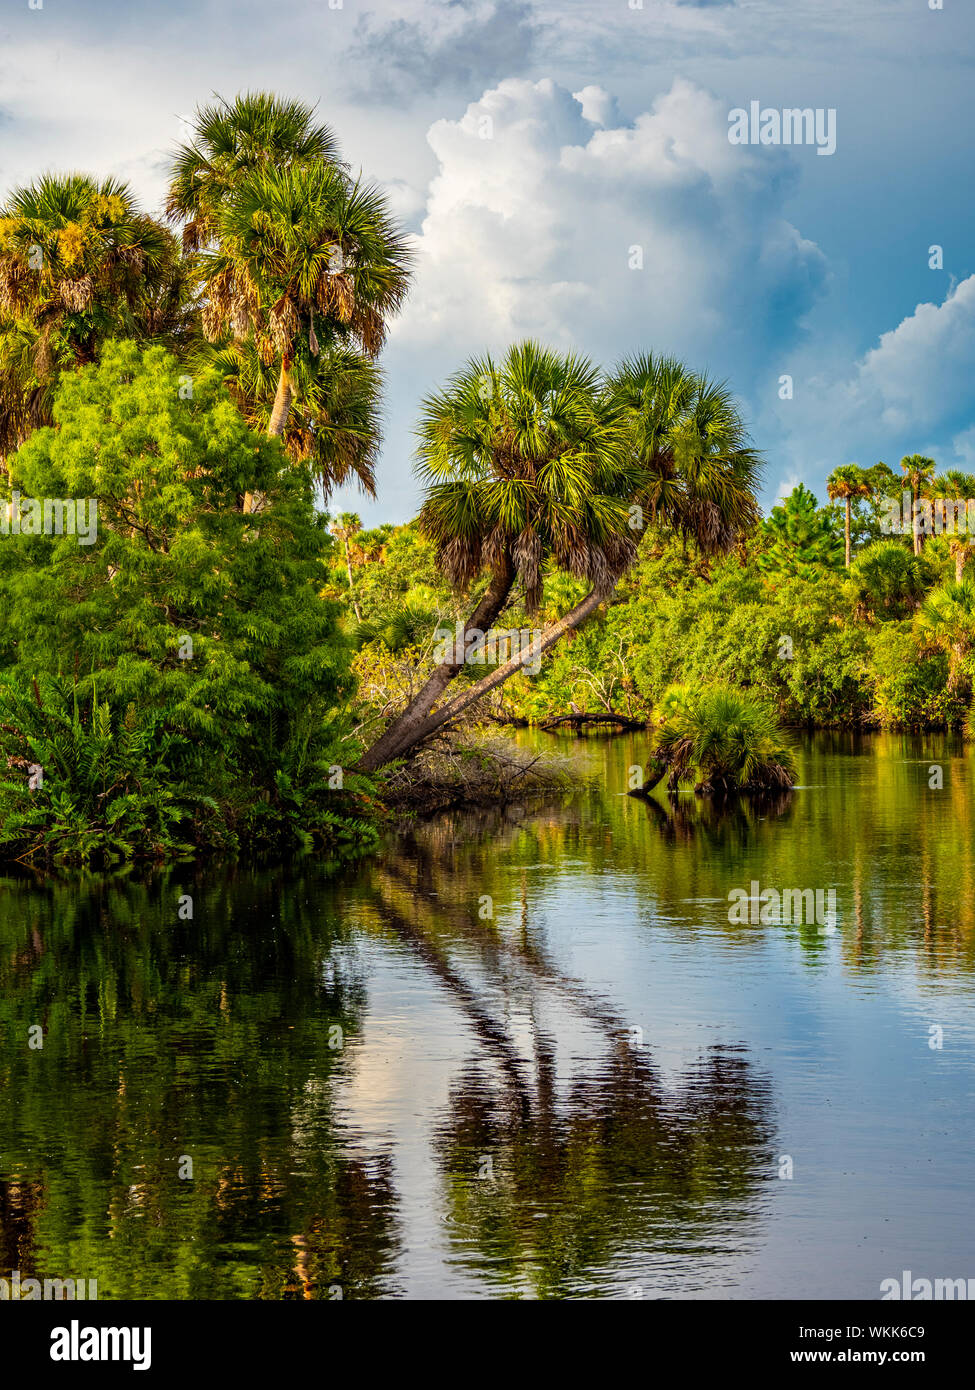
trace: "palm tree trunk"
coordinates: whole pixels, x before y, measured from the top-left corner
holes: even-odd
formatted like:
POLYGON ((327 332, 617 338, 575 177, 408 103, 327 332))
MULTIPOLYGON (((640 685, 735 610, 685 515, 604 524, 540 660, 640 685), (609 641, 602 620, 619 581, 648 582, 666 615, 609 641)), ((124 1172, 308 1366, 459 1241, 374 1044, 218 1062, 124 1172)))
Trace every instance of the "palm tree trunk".
MULTIPOLYGON (((422 724, 437 701, 462 668, 463 661, 438 664, 415 697, 365 754, 359 765, 362 771, 373 771, 392 760, 415 743, 414 730, 422 724)), ((487 590, 465 624, 465 649, 468 634, 475 629, 483 633, 491 628, 507 602, 516 575, 509 555, 505 554, 493 574, 487 590)))
POLYGON ((359 764, 364 770, 373 770, 395 757, 402 756, 448 723, 453 721, 492 690, 503 684, 509 677, 525 667, 530 661, 550 648, 565 634, 582 626, 609 597, 613 589, 597 588, 525 650, 509 660, 426 718, 413 718, 408 734, 400 742, 396 752, 377 761, 373 756, 379 748, 379 743, 369 750, 370 764, 359 764))
POLYGON ((348 537, 346 535, 344 542, 349 588, 353 607, 357 621, 361 622, 361 614, 357 599, 354 585, 348 537))
POLYGON ((851 498, 848 494, 845 499, 845 567, 849 570, 851 563, 851 498))
POLYGON ((282 359, 282 364, 267 435, 273 438, 282 436, 289 420, 293 396, 290 356, 285 355, 282 359))
MULTIPOLYGON (((286 354, 282 359, 282 363, 268 430, 268 438, 281 438, 288 423, 293 397, 293 391, 289 358, 286 354)), ((249 514, 260 509, 264 498, 260 495, 247 492, 244 497, 243 512, 249 514)))
POLYGON ((922 537, 920 529, 920 517, 918 513, 918 506, 921 500, 920 484, 916 489, 912 483, 911 490, 911 501, 913 536, 913 552, 915 556, 920 556, 922 547, 922 537))

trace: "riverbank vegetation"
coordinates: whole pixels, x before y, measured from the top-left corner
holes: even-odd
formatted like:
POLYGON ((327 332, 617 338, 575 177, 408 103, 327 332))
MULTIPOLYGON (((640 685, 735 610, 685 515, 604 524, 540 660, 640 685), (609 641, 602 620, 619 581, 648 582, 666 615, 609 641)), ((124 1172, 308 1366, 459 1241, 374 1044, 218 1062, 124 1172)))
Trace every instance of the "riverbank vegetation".
POLYGON ((383 340, 410 287, 410 246, 381 193, 343 163, 336 135, 302 104, 258 92, 201 108, 190 140, 174 154, 164 215, 148 215, 122 182, 53 173, 9 194, 0 210, 0 458, 6 499, 0 555, 0 853, 33 862, 96 862, 302 847, 340 855, 375 844, 384 805, 420 808, 555 786, 565 773, 477 737, 477 725, 600 719, 647 726, 648 751, 667 749, 672 782, 786 784, 794 773, 778 725, 970 728, 975 622, 968 532, 951 524, 975 494, 975 479, 909 454, 899 470, 843 464, 830 476, 825 506, 801 484, 763 518, 757 502, 763 467, 731 388, 670 357, 648 352, 603 365, 529 341, 470 359, 418 407, 417 470, 424 498, 416 521, 365 530, 355 513, 328 514, 333 489, 351 480, 376 495, 383 340), (755 746, 705 762, 673 721, 695 715, 720 742, 749 727, 755 746), (95 499, 97 534, 48 527, 44 499, 95 499), (672 686, 697 692, 678 712, 672 686))

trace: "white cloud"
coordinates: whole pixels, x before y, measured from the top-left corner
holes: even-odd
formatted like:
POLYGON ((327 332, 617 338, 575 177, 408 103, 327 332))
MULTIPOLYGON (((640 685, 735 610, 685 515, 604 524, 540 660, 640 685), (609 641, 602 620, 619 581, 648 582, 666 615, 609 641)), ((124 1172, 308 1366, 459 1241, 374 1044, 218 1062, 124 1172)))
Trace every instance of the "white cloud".
POLYGON ((766 358, 770 339, 790 335, 826 277, 821 253, 782 216, 782 203, 793 182, 788 155, 729 145, 726 105, 688 81, 679 80, 631 125, 603 123, 617 119, 611 96, 592 86, 574 96, 554 82, 508 79, 486 93, 458 120, 438 120, 427 135, 438 162, 416 248, 419 273, 409 309, 395 328, 393 343, 456 356, 530 336, 612 357, 639 346, 687 354, 699 365, 746 374, 766 358))
POLYGON ((922 303, 892 331, 882 334, 877 347, 868 352, 862 361, 850 389, 852 403, 857 409, 878 412, 882 428, 897 432, 909 427, 928 429, 956 417, 962 411, 970 412, 975 361, 975 275, 960 283, 941 304, 922 303))
MULTIPOLYGON (((786 450, 801 469, 817 475, 829 472, 837 464, 855 460, 868 465, 881 458, 893 463, 906 453, 919 452, 935 457, 941 468, 960 466, 971 468, 975 460, 975 430, 972 426, 971 382, 975 373, 975 276, 970 276, 952 289, 940 304, 922 302, 894 328, 881 334, 875 346, 831 373, 821 368, 831 355, 825 343, 816 344, 813 370, 806 373, 796 364, 796 399, 776 409, 777 424, 786 435, 786 450)), ((812 359, 808 351, 799 358, 812 359)))

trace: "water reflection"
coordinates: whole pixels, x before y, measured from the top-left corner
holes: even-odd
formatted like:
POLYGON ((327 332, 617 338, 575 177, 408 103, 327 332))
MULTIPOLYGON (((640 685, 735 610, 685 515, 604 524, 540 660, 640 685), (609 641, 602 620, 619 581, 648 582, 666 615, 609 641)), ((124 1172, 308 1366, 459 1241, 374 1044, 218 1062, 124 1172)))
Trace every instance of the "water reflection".
POLYGON ((366 1299, 403 1295, 571 1296, 871 1296, 890 1271, 975 1258, 970 1232, 943 1194, 967 1192, 975 1053, 970 1007, 975 971, 975 848, 971 760, 953 739, 834 737, 806 741, 800 787, 780 804, 628 797, 627 772, 645 752, 638 738, 583 741, 600 774, 569 797, 530 809, 449 814, 391 838, 380 856, 331 879, 312 863, 264 871, 181 869, 151 879, 4 877, 0 886, 0 1276, 97 1278, 100 1297, 366 1299), (764 886, 836 887, 838 932, 829 940, 813 927, 730 923, 727 893, 758 880, 764 886), (945 1050, 928 1050, 930 1021, 945 1026, 945 1050), (794 1182, 778 1182, 782 1155, 797 1155, 794 1182), (928 789, 930 765, 943 767, 943 790, 928 789))
POLYGON ((307 881, 293 877, 286 892, 275 875, 163 875, 153 882, 3 880, 0 884, 0 994, 2 998, 3 1064, 0 1074, 0 1213, 5 1267, 31 1277, 96 1277, 101 1297, 326 1297, 337 1284, 348 1297, 377 1292, 397 1251, 396 1196, 389 1153, 357 1151, 355 1134, 336 1135, 332 1081, 343 1061, 335 1040, 354 1038, 361 1025, 366 991, 348 930, 315 909, 307 881))

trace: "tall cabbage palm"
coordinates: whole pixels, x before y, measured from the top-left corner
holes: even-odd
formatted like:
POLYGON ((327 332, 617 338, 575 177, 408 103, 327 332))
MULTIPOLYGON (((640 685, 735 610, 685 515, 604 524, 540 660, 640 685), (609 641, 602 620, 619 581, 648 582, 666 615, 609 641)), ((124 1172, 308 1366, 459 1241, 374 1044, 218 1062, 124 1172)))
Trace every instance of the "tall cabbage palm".
MULTIPOLYGON (((962 584, 965 567, 975 548, 975 538, 968 531, 969 500, 975 499, 975 477, 960 470, 948 470, 936 482, 936 489, 939 495, 951 504, 961 503, 966 504, 964 508, 964 521, 960 529, 953 528, 948 535, 948 551, 955 563, 955 583, 962 584)), ((947 529, 944 525, 947 508, 942 502, 942 529, 947 529)), ((962 521, 958 511, 952 506, 956 521, 962 521)))
POLYGON ((301 374, 315 375, 312 362, 324 348, 353 347, 373 359, 382 347, 389 317, 401 306, 409 283, 409 260, 405 240, 391 219, 383 194, 350 179, 332 164, 317 164, 261 169, 244 176, 231 197, 219 206, 215 220, 215 250, 204 252, 201 259, 206 298, 203 310, 203 330, 210 341, 232 338, 237 343, 253 338, 261 363, 277 368, 277 381, 267 432, 275 438, 286 433, 301 374))
POLYGON ((346 512, 340 514, 332 523, 329 528, 332 534, 343 546, 350 597, 357 621, 361 624, 362 616, 357 599, 351 559, 350 539, 362 530, 361 517, 355 513, 346 512))
POLYGON ((851 563, 851 512, 853 499, 872 495, 872 487, 866 473, 857 464, 847 464, 834 469, 827 479, 827 494, 831 500, 843 500, 845 508, 845 521, 844 525, 845 543, 845 567, 849 570, 851 563))
POLYGON ((50 422, 51 403, 59 372, 92 363, 101 344, 110 336, 161 337, 172 347, 179 347, 193 331, 189 295, 172 235, 160 224, 140 211, 127 185, 114 179, 99 180, 80 174, 44 176, 31 185, 15 190, 0 208, 0 456, 15 450, 33 428, 50 422))
POLYGON ((295 164, 338 163, 338 143, 330 127, 316 120, 314 109, 299 101, 285 100, 266 92, 240 93, 232 103, 222 98, 196 111, 192 140, 180 146, 174 157, 165 211, 172 222, 182 224, 184 249, 195 252, 209 246, 216 237, 220 210, 232 200, 243 178, 259 169, 288 167, 295 164))
MULTIPOLYGON (((550 562, 589 582, 590 594, 549 631, 559 636, 595 611, 635 555, 636 539, 629 524, 629 504, 647 479, 628 444, 628 432, 595 365, 580 356, 563 355, 528 341, 510 348, 499 363, 488 357, 470 360, 441 390, 425 399, 420 427, 417 471, 426 493, 419 520, 422 531, 434 541, 439 562, 451 583, 463 592, 485 571, 489 584, 466 622, 465 632, 489 630, 519 584, 529 614, 539 609, 545 565, 550 562)), ((463 666, 456 661, 439 663, 415 698, 364 757, 363 766, 370 770, 392 760, 472 701, 470 690, 431 716, 432 709, 463 666)))
POLYGON ((900 465, 911 493, 911 499, 913 523, 913 547, 915 556, 920 555, 923 545, 924 536, 920 526, 920 517, 915 515, 915 504, 929 494, 937 465, 933 459, 917 454, 903 457, 900 465))
POLYGON ((728 387, 692 372, 676 358, 643 354, 624 359, 610 376, 610 396, 627 425, 635 455, 648 477, 640 500, 649 508, 651 521, 664 523, 707 555, 727 550, 759 520, 755 494, 761 475, 761 459, 750 443, 747 427, 728 387))

